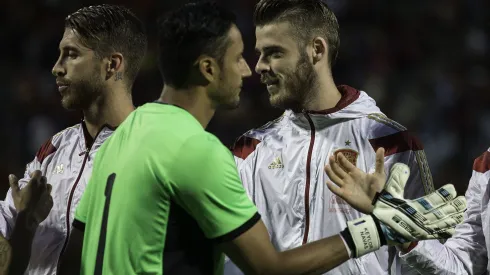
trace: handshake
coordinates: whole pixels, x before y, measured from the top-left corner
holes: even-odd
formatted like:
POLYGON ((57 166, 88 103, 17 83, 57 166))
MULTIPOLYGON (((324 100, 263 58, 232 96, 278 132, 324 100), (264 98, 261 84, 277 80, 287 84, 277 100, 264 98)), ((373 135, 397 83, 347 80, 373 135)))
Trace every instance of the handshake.
POLYGON ((454 232, 454 227, 463 221, 463 213, 466 208, 466 199, 462 196, 456 197, 456 190, 452 184, 445 185, 429 195, 412 200, 404 199, 404 188, 410 174, 408 166, 398 163, 391 168, 389 178, 385 181, 386 177, 384 171, 384 149, 378 149, 376 156, 376 171, 372 174, 364 173, 352 164, 340 153, 336 159, 332 156, 329 161, 330 165, 325 168, 329 177, 333 182, 326 182, 329 189, 359 211, 366 214, 371 214, 349 222, 347 228, 341 233, 343 238, 349 247, 354 257, 358 257, 379 249, 382 245, 399 245, 419 240, 436 239, 445 239, 451 237, 454 232))

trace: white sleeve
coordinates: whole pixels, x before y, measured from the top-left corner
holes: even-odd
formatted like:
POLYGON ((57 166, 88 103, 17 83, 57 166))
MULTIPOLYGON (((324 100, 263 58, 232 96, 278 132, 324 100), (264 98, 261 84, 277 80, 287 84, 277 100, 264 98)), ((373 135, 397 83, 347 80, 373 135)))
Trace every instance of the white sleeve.
MULTIPOLYGON (((488 253, 490 250, 490 181, 489 181, 486 187, 483 187, 482 191, 484 191, 483 196, 482 208, 482 212, 481 216, 482 220, 483 233, 485 240, 487 252, 487 259, 488 257, 488 253)), ((488 261, 487 264, 487 269, 490 273, 490 261, 488 261)))
POLYGON ((466 193, 467 205, 467 210, 464 215, 464 219, 463 223, 457 226, 455 234, 443 244, 436 240, 419 242, 417 246, 411 251, 405 254, 400 256, 402 260, 422 274, 448 275, 451 274, 483 274, 486 270, 488 262, 487 250, 485 246, 485 239, 482 228, 482 211, 481 207, 482 199, 482 187, 488 185, 488 178, 481 173, 474 171, 466 193))

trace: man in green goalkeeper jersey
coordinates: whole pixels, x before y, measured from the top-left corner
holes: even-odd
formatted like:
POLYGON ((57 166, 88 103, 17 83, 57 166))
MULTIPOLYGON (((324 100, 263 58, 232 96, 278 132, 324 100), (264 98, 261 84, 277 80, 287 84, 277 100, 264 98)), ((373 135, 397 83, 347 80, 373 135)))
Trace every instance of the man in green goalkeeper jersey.
MULTIPOLYGON (((160 100, 140 107, 131 114, 102 146, 96 158, 91 179, 76 211, 73 229, 65 256, 71 259, 68 265, 61 261, 60 274, 147 274, 222 274, 224 252, 247 274, 317 274, 327 271, 354 256, 360 256, 386 243, 378 223, 370 216, 353 224, 340 235, 317 241, 289 251, 279 252, 271 244, 268 233, 256 209, 243 188, 232 155, 215 136, 204 130, 218 107, 237 107, 243 79, 251 75, 250 69, 242 56, 243 44, 240 32, 234 23, 234 15, 210 2, 187 5, 167 15, 159 25, 159 63, 165 85, 160 100), (362 243, 368 237, 369 243, 362 243)), ((367 190, 345 191, 354 195, 345 199, 349 202, 357 201, 357 209, 366 213, 372 212, 371 200, 375 193, 368 185, 367 190)), ((377 172, 373 177, 383 177, 383 153, 379 152, 377 172)), ((426 234, 422 238, 435 238, 426 234)))

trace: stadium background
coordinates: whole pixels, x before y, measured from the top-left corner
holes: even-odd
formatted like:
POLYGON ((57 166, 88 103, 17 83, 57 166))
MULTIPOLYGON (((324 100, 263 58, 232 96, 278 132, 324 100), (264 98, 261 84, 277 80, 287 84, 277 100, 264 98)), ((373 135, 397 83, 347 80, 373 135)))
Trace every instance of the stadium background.
MULTIPOLYGON (((406 126, 422 140, 437 187, 451 181, 461 193, 465 191, 471 173, 472 161, 490 146, 490 79, 489 30, 490 1, 481 0, 426 0, 406 1, 380 0, 326 0, 339 19, 341 43, 339 58, 333 72, 337 84, 347 84, 365 91, 376 100, 384 113, 406 126)), ((26 164, 31 161, 40 145, 50 136, 66 127, 79 122, 82 114, 64 110, 60 105, 60 98, 51 69, 58 56, 58 44, 62 35, 65 16, 85 5, 105 3, 122 4, 132 9, 146 24, 150 37, 150 48, 134 87, 133 95, 136 106, 155 99, 159 96, 163 84, 156 65, 155 22, 160 13, 189 1, 166 0, 110 1, 58 0, 0 0, 0 106, 2 130, 0 136, 3 151, 0 155, 0 198, 8 188, 8 173, 23 175, 26 164)), ((219 111, 209 126, 209 130, 218 136, 225 145, 231 145, 236 137, 251 128, 257 127, 280 115, 281 111, 269 106, 267 92, 256 74, 243 85, 241 108, 233 111, 219 111)), ((252 69, 257 59, 254 52, 255 37, 252 17, 255 0, 224 0, 220 2, 236 12, 245 43, 245 57, 252 69)))

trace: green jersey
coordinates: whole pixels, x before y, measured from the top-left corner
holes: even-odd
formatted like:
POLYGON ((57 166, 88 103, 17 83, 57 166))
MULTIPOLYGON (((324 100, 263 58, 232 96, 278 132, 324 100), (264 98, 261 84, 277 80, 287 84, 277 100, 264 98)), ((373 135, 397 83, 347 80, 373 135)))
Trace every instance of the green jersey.
POLYGON ((205 131, 198 121, 185 110, 175 106, 157 103, 148 103, 134 111, 101 147, 96 157, 91 178, 76 210, 74 227, 84 231, 81 274, 222 274, 224 256, 217 247, 218 243, 232 240, 251 228, 260 218, 254 205, 248 197, 241 183, 231 152, 213 135, 205 131))

